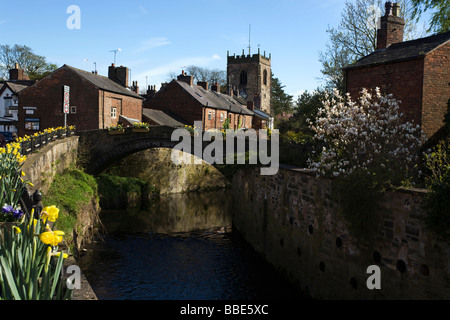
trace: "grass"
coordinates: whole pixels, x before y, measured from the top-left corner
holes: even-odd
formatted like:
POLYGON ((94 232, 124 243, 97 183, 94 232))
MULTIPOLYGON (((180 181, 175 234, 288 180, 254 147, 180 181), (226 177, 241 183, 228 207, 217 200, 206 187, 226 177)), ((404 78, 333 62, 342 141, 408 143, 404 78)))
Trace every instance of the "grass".
POLYGON ((71 168, 66 170, 61 174, 56 175, 47 193, 43 198, 43 205, 46 206, 55 205, 60 209, 59 218, 57 222, 58 229, 64 231, 68 237, 70 235, 78 222, 77 215, 83 207, 91 203, 93 196, 98 198, 97 185, 95 178, 78 169, 71 168))

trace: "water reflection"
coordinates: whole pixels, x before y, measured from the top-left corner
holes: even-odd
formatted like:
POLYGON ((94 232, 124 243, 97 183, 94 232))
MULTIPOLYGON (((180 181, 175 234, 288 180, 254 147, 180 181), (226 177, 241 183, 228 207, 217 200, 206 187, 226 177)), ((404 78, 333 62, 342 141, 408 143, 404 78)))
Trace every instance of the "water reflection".
POLYGON ((104 240, 91 248, 86 256, 78 262, 99 299, 156 300, 247 300, 270 299, 302 299, 301 295, 287 283, 241 239, 240 235, 231 231, 231 217, 230 204, 231 199, 226 191, 197 194, 166 196, 155 201, 148 210, 131 213, 109 211, 102 213, 101 218, 108 233, 104 240))
POLYGON ((116 211, 110 210, 102 212, 101 216, 102 222, 106 229, 107 233, 111 233, 119 231, 126 232, 157 233, 168 233, 187 232, 219 227, 231 227, 232 221, 230 212, 231 202, 231 197, 229 193, 224 191, 216 191, 214 192, 178 194, 157 196, 152 199, 146 208, 142 210, 116 211))

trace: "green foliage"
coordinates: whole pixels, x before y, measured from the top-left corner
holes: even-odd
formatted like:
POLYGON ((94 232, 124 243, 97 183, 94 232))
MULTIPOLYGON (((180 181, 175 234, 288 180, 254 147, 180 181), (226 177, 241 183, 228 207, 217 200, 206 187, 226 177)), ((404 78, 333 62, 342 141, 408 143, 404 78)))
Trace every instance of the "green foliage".
POLYGON ((289 95, 284 91, 284 87, 281 82, 278 78, 274 77, 272 72, 271 87, 271 114, 274 116, 280 115, 284 113, 293 113, 293 101, 292 103, 293 96, 289 95))
POLYGON ((440 237, 446 240, 450 240, 450 137, 447 137, 435 146, 431 153, 425 155, 425 165, 428 170, 428 175, 426 179, 427 187, 429 191, 425 197, 424 206, 427 213, 427 219, 426 217, 427 226, 440 237))
POLYGON ((426 31, 431 32, 431 31, 439 33, 450 31, 450 0, 411 0, 413 7, 413 16, 418 20, 425 11, 430 10, 434 11, 431 16, 429 29, 426 31))
POLYGON ((66 169, 62 174, 56 175, 48 191, 43 198, 43 202, 44 206, 55 205, 61 210, 60 218, 58 220, 58 227, 67 234, 70 234, 74 228, 77 221, 77 215, 83 207, 90 203, 93 197, 98 197, 98 191, 97 183, 94 177, 89 175, 78 169, 66 169))
POLYGON ((429 193, 426 195, 424 204, 427 214, 426 222, 428 227, 440 237, 446 241, 450 240, 450 171, 450 167, 446 167, 448 168, 440 179, 433 182, 429 189, 429 193))
POLYGON ((47 62, 45 57, 35 54, 30 47, 23 45, 16 45, 12 46, 8 45, 0 45, 0 77, 8 78, 7 77, 9 70, 15 67, 15 63, 18 63, 20 68, 24 70, 31 80, 39 80, 47 75, 57 69, 56 65, 47 62))
POLYGON ((37 222, 34 227, 32 220, 25 219, 13 228, 4 227, 3 231, 0 230, 0 238, 3 238, 0 244, 0 300, 66 300, 71 298, 72 290, 68 289, 64 284, 61 271, 63 266, 64 255, 60 254, 58 258, 50 246, 41 242, 36 235, 44 231, 43 223, 37 222), (15 231, 20 229, 20 233, 15 231))
POLYGON ((112 174, 102 173, 97 177, 98 191, 100 195, 100 203, 102 208, 126 208, 128 205, 128 197, 131 193, 142 198, 147 195, 156 191, 156 187, 149 183, 140 179, 131 177, 123 177, 112 174))

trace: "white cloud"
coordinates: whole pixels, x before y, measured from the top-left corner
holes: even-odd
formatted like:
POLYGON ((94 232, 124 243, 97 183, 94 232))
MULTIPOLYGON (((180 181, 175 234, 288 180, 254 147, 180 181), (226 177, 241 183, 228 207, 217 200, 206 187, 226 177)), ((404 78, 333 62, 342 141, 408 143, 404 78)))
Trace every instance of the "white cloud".
POLYGON ((153 48, 159 47, 171 44, 171 43, 168 38, 164 37, 155 37, 141 42, 139 48, 134 51, 136 53, 140 53, 149 50, 153 48))

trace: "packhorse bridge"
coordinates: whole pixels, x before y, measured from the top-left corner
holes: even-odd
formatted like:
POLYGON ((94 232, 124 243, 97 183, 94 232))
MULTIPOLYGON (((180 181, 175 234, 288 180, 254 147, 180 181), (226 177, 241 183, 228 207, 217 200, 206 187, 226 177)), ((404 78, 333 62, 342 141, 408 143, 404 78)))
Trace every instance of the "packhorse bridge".
MULTIPOLYGON (((172 139, 173 131, 180 128, 165 126, 150 126, 148 132, 136 132, 130 127, 123 129, 123 132, 111 132, 106 129, 77 132, 77 134, 80 138, 79 145, 84 158, 86 171, 91 174, 97 174, 101 172, 109 166, 121 159, 127 156, 140 151, 153 148, 167 148, 172 149, 176 148, 180 149, 180 142, 186 143, 187 137, 182 137, 172 139)), ((230 164, 225 158, 229 153, 227 155, 227 142, 225 138, 222 143, 213 139, 205 139, 210 141, 204 141, 202 135, 198 136, 191 135, 189 140, 185 146, 189 148, 186 150, 183 146, 182 150, 199 157, 211 164, 224 163, 230 164), (205 152, 214 156, 210 159, 202 157, 205 152), (216 155, 217 151, 221 151, 222 155, 216 155)), ((262 145, 271 147, 268 139, 262 142, 253 136, 243 133, 244 140, 233 138, 232 151, 232 157, 234 160, 236 155, 251 150, 256 150, 256 154, 255 159, 257 159, 262 145)))

